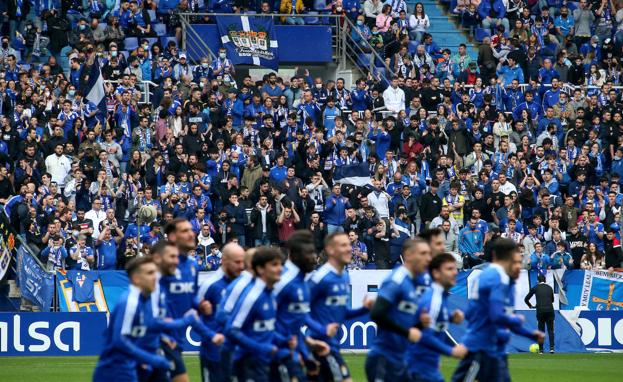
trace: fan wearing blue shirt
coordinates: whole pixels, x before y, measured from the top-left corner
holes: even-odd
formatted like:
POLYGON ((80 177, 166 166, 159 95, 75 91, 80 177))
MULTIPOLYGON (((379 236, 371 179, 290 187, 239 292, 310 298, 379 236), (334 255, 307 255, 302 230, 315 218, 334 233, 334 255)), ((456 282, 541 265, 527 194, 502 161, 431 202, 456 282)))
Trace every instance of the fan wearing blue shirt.
POLYGON ((97 257, 97 270, 115 270, 117 263, 117 249, 122 237, 120 236, 111 236, 111 228, 107 226, 100 234, 96 241, 97 257))
POLYGON ((269 366, 272 361, 279 361, 292 356, 292 350, 296 345, 295 337, 286 337, 275 331, 276 325, 277 306, 273 291, 275 284, 280 280, 282 271, 282 256, 279 249, 268 247, 261 247, 256 250, 251 261, 255 276, 252 282, 238 301, 232 313, 232 320, 227 324, 226 331, 227 337, 238 345, 234 355, 236 375, 239 381, 267 382, 271 380, 269 376, 269 366))
POLYGON ((459 363, 452 378, 453 382, 469 380, 490 381, 497 381, 499 372, 497 331, 501 327, 513 327, 522 326, 523 318, 513 313, 508 313, 507 307, 511 285, 511 278, 516 279, 521 269, 522 256, 517 244, 510 239, 500 238, 495 243, 493 247, 493 263, 478 275, 468 282, 468 308, 466 316, 467 324, 467 330, 463 340, 464 345, 470 350, 467 356, 459 363))
POLYGON ((458 273, 455 257, 448 253, 443 253, 434 257, 429 266, 429 270, 433 280, 432 284, 418 300, 418 310, 429 312, 430 325, 424 330, 421 341, 408 345, 407 360, 410 381, 440 382, 444 380, 440 372, 440 354, 457 358, 464 358, 469 351, 462 343, 451 346, 447 343, 448 335, 446 334, 450 323, 460 324, 464 317, 462 311, 456 310, 449 314, 447 303, 449 291, 456 283, 456 277, 458 273))
MULTIPOLYGON (((327 236, 325 243, 325 252, 328 258, 327 262, 312 274, 309 281, 310 293, 311 319, 324 326, 334 323, 342 323, 346 320, 367 313, 374 301, 365 298, 362 309, 350 309, 350 287, 349 277, 345 270, 345 266, 351 262, 352 256, 352 248, 347 234, 342 232, 336 232, 327 236)), ((320 362, 320 377, 322 381, 336 381, 351 382, 350 373, 346 364, 340 353, 339 336, 331 337, 325 332, 319 332, 310 324, 309 333, 312 338, 321 340, 329 344, 330 352, 326 355, 316 355, 316 359, 320 362)))
POLYGON ((420 341, 422 335, 421 328, 415 327, 416 315, 426 314, 417 310, 418 298, 424 290, 428 289, 426 285, 418 285, 418 276, 427 272, 427 267, 431 260, 431 247, 425 240, 421 239, 408 240, 403 244, 402 255, 404 264, 393 271, 382 283, 376 300, 371 311, 371 318, 377 325, 377 335, 366 360, 365 368, 368 381, 405 381, 407 377, 407 367, 404 356, 408 344, 420 341))
MULTIPOLYGON (((216 312, 219 308, 228 286, 235 279, 239 276, 244 269, 244 260, 245 254, 244 250, 240 245, 233 243, 229 243, 223 247, 220 268, 210 275, 210 277, 202 283, 199 289, 197 297, 199 301, 204 300, 210 302, 213 309, 213 313, 209 315, 202 315, 202 321, 207 327, 216 332, 222 332, 224 328, 216 321, 216 312)), ((224 373, 225 369, 222 366, 220 337, 216 341, 213 339, 202 341, 200 351, 201 372, 203 381, 210 381, 217 382, 226 381, 224 373)))
POLYGON ((151 294, 156 288, 157 268, 152 259, 148 257, 142 257, 131 261, 128 265, 127 272, 131 282, 129 290, 120 296, 118 303, 111 313, 108 327, 105 334, 104 348, 98 361, 93 377, 93 382, 106 382, 110 381, 121 382, 137 382, 137 364, 145 364, 152 368, 167 370, 171 366, 165 357, 145 350, 136 344, 147 334, 157 317, 158 312, 154 310, 151 294))

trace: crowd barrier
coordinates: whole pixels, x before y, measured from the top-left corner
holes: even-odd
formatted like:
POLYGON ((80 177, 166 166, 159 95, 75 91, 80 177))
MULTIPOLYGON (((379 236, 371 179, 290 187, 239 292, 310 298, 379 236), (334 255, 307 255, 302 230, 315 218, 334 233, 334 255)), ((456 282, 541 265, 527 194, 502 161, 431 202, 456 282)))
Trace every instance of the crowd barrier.
MULTIPOLYGON (((116 303, 119 296, 127 286, 128 280, 122 271, 98 271, 96 277, 80 277, 79 271, 57 272, 55 279, 57 296, 61 313, 0 313, 0 355, 97 355, 102 345, 107 313, 116 303), (73 294, 76 287, 89 288, 92 302, 75 303, 73 294)), ((556 350, 560 352, 608 351, 623 351, 623 274, 577 270, 571 271, 558 270, 548 272, 547 281, 555 289, 556 321, 556 350)), ((349 350, 367 350, 373 342, 376 332, 376 325, 365 315, 344 323, 338 335, 343 348, 349 350)), ((350 272, 351 284, 351 307, 358 308, 365 295, 374 296, 389 271, 362 270, 350 272)), ((524 301, 525 294, 536 284, 536 273, 523 271, 516 285, 516 307, 519 313, 524 314, 528 327, 536 328, 535 312, 527 308, 524 301)), ((459 272, 456 286, 451 290, 450 307, 466 310, 470 281, 477 276, 480 270, 459 272)), ((509 352, 526 352, 530 344, 529 340, 514 336, 509 345, 509 352)), ((187 351, 197 351, 199 347, 199 336, 188 328, 186 342, 182 347, 187 351)), ((465 325, 451 325, 449 333, 452 337, 460 340, 465 330, 465 325)), ((208 272, 201 272, 200 281, 209 276, 208 272)))

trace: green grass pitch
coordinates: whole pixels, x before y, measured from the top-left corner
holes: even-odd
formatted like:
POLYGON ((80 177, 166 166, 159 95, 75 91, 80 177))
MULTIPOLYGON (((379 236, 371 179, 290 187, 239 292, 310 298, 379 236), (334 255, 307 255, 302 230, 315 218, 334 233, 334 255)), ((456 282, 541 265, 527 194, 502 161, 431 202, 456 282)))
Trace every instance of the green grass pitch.
MULTIPOLYGON (((555 382, 609 382, 621 381, 621 365, 623 365, 623 354, 558 354, 552 355, 524 354, 510 355, 510 366, 513 382, 536 382, 540 381, 555 382)), ((89 382, 96 362, 96 357, 0 357, 0 381, 13 382, 89 382)), ((346 354, 346 358, 355 382, 365 382, 365 375, 363 369, 365 355, 346 354)), ((185 357, 191 382, 196 382, 200 381, 198 356, 189 355, 185 357)), ((444 375, 448 380, 457 362, 445 357, 442 362, 442 370, 444 375)))

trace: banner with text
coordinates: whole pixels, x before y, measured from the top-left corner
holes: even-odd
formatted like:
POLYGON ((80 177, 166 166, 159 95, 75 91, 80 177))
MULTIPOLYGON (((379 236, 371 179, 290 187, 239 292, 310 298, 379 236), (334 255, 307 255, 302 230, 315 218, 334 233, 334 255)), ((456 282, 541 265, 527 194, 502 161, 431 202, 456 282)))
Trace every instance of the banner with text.
POLYGON ((272 17, 223 16, 216 17, 219 32, 221 37, 221 41, 227 52, 227 57, 231 60, 233 64, 246 64, 260 66, 277 70, 279 65, 278 44, 272 17))
POLYGON ((92 356, 99 355, 104 344, 104 331, 106 330, 107 320, 105 313, 0 313, 0 356, 92 356))
POLYGON ((18 263, 18 281, 22 296, 40 308, 41 311, 46 312, 50 310, 52 304, 54 292, 54 274, 47 272, 27 251, 22 244, 18 249, 17 253, 18 263))

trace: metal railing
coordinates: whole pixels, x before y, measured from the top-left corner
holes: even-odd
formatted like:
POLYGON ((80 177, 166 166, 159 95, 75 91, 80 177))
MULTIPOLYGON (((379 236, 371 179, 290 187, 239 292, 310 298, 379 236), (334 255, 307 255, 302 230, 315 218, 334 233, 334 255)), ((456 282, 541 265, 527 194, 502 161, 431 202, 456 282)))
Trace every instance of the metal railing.
MULTIPOLYGON (((281 18, 286 17, 317 18, 326 21, 321 24, 306 24, 310 25, 324 25, 331 28, 332 36, 333 60, 338 66, 338 70, 356 69, 364 78, 368 73, 376 74, 376 63, 380 63, 384 66, 385 74, 390 76, 394 74, 393 70, 387 66, 381 56, 376 49, 368 44, 369 50, 363 48, 363 44, 356 43, 350 34, 352 30, 356 29, 351 20, 344 16, 328 14, 319 12, 295 15, 277 13, 265 14, 242 14, 248 17, 260 17, 281 18), (368 58, 367 66, 359 59, 363 55, 368 58)), ((186 51, 192 57, 207 57, 212 60, 216 58, 216 54, 212 51, 203 38, 193 27, 193 20, 223 16, 230 16, 235 15, 228 13, 179 13, 182 26, 182 36, 181 49, 186 51)))
MULTIPOLYGON (((150 89, 160 86, 154 82, 148 81, 141 81, 137 83, 137 85, 141 94, 141 99, 137 102, 140 104, 150 104, 153 94, 150 89)), ((105 80, 104 83, 118 84, 120 80, 105 80)))

